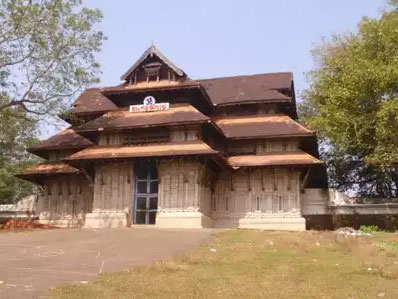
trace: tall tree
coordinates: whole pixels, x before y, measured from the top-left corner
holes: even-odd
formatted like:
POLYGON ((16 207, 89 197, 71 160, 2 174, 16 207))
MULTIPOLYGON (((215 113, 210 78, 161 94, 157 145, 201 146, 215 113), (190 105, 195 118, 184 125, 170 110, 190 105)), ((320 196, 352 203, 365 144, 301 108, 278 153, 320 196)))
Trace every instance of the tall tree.
POLYGON ((312 51, 317 67, 309 73, 310 88, 303 93, 304 101, 300 108, 303 119, 309 126, 317 130, 326 145, 324 155, 329 165, 329 174, 334 185, 346 189, 355 189, 360 196, 397 197, 398 193, 398 0, 389 1, 389 7, 379 19, 364 17, 358 27, 358 33, 332 35, 331 39, 312 51))
POLYGON ((75 94, 88 85, 98 82, 99 65, 96 60, 95 55, 100 49, 105 38, 102 32, 96 29, 96 25, 101 21, 102 15, 99 10, 86 8, 80 0, 0 0, 0 203, 11 203, 32 191, 32 185, 13 176, 38 160, 24 150, 36 140, 38 121, 51 119, 55 116, 64 111, 75 94))
POLYGON ((33 185, 25 181, 16 178, 14 175, 22 171, 27 167, 37 163, 38 159, 26 152, 26 148, 37 142, 36 135, 36 121, 27 117, 26 112, 22 109, 18 107, 4 109, 0 115, 0 204, 12 203, 23 197, 32 193, 33 189, 33 185))
POLYGON ((99 65, 95 58, 95 53, 99 51, 104 39, 103 33, 95 29, 95 25, 101 20, 102 16, 100 10, 84 8, 81 0, 1 0, 0 9, 0 112, 9 107, 19 106, 29 114, 39 117, 50 115, 54 116, 64 109, 65 104, 83 87, 98 81, 99 65))

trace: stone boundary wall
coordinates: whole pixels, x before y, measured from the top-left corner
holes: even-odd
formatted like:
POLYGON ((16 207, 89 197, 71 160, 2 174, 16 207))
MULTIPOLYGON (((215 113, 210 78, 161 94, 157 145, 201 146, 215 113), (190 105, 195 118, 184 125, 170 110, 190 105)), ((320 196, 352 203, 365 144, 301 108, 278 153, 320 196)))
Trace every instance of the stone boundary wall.
POLYGON ((38 217, 37 212, 37 195, 32 195, 24 198, 16 203, 17 204, 0 205, 0 221, 4 222, 9 219, 16 219, 14 218, 23 219, 33 219, 38 217))

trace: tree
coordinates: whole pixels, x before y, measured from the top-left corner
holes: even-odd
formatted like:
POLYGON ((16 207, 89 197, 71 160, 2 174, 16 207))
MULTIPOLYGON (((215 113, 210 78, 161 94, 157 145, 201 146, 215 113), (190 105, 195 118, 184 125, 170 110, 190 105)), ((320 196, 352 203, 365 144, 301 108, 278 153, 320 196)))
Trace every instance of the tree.
POLYGON ((35 118, 42 118, 46 116, 54 116, 65 109, 65 105, 80 90, 87 85, 98 82, 99 65, 95 58, 95 53, 99 51, 105 37, 101 31, 95 30, 95 26, 102 18, 101 12, 96 9, 89 9, 83 6, 81 0, 1 0, 0 5, 0 87, 2 92, 0 96, 0 114, 6 108, 18 106, 35 118))
POLYGON ((398 193, 398 0, 392 0, 388 10, 384 11, 380 19, 364 18, 359 25, 358 33, 333 35, 331 39, 312 51, 317 67, 309 73, 310 87, 303 94, 304 101, 300 108, 304 122, 318 132, 325 145, 324 155, 329 165, 331 181, 336 187, 355 188, 360 196, 397 197, 398 193))
POLYGON ((0 204, 12 203, 21 198, 32 193, 33 189, 33 185, 25 181, 16 178, 14 175, 21 172, 38 161, 34 156, 27 153, 25 149, 37 142, 36 135, 36 121, 28 118, 25 111, 18 107, 4 109, 0 115, 0 204))
POLYGON ((33 185, 14 177, 14 174, 22 172, 29 166, 35 163, 39 160, 28 153, 24 150, 36 141, 38 121, 43 120, 48 120, 65 111, 74 95, 88 85, 98 82, 99 65, 94 56, 100 49, 105 38, 102 32, 95 29, 96 24, 103 18, 100 10, 84 8, 81 0, 0 0, 0 203, 11 203, 32 192, 33 185))

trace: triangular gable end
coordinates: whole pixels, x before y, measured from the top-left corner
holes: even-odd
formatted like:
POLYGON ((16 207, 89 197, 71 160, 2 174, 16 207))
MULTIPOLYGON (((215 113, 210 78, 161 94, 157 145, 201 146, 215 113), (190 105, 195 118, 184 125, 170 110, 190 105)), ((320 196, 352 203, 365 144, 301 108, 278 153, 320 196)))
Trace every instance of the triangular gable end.
POLYGON ((127 83, 131 84, 144 81, 163 80, 171 80, 175 81, 187 78, 186 77, 186 74, 180 69, 176 66, 167 58, 152 44, 125 74, 121 76, 121 80, 125 81, 127 83))

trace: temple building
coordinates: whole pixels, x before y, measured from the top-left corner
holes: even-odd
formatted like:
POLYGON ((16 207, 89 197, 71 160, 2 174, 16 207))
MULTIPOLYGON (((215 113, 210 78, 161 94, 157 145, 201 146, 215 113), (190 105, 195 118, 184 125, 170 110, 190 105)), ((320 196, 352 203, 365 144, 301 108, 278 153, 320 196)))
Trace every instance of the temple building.
POLYGON ((105 227, 119 227, 143 224, 177 228, 230 227, 294 230, 304 230, 306 226, 304 207, 323 199, 327 189, 326 165, 319 159, 317 140, 314 132, 298 122, 292 73, 274 73, 194 80, 169 60, 152 45, 121 78, 122 82, 119 86, 87 89, 77 99, 69 111, 60 116, 71 126, 28 151, 42 158, 46 161, 18 176, 41 186, 38 204, 40 222, 59 226, 96 228, 105 227))

